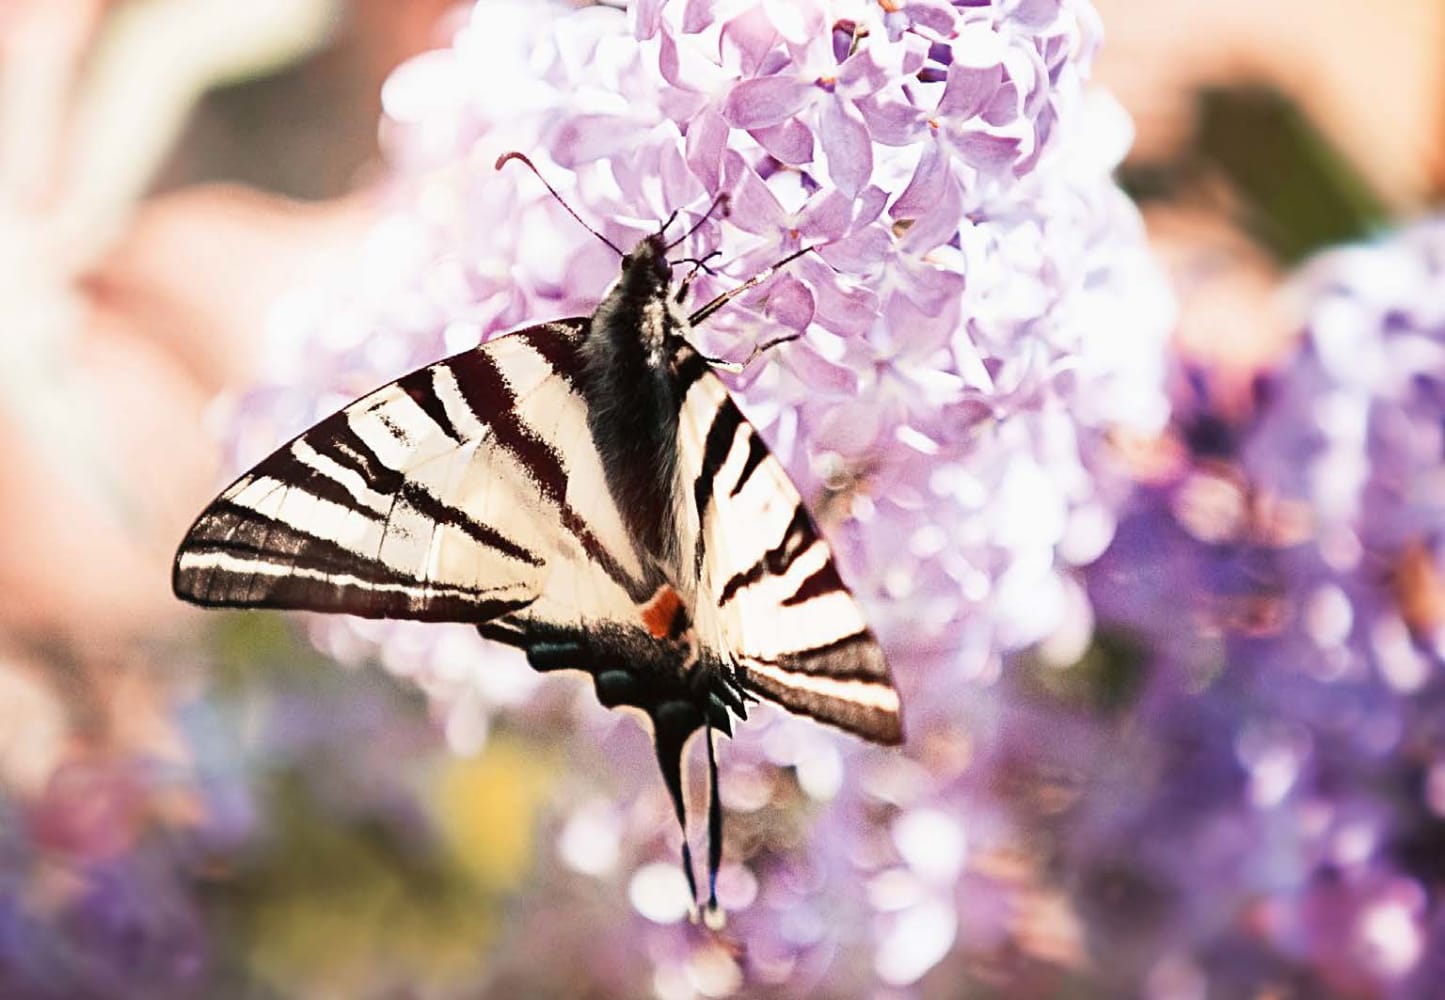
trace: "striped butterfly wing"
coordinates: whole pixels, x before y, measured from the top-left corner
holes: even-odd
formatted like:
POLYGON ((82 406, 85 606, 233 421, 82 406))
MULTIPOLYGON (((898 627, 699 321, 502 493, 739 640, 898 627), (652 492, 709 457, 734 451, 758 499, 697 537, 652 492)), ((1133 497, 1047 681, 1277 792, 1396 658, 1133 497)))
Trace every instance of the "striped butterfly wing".
POLYGON ((887 745, 902 742, 899 700, 880 647, 838 573, 830 549, 817 530, 789 476, 735 404, 722 381, 693 354, 678 365, 697 376, 687 387, 680 414, 682 482, 690 491, 697 520, 694 559, 699 581, 699 619, 710 609, 711 631, 725 661, 738 666, 745 686, 788 709, 887 745))
POLYGON ((202 605, 264 607, 340 612, 363 616, 476 623, 506 620, 514 640, 533 622, 551 631, 583 631, 599 620, 634 617, 636 600, 650 590, 615 507, 609 500, 577 386, 577 346, 588 321, 572 320, 529 328, 412 373, 359 399, 289 442, 232 485, 197 519, 178 552, 172 577, 176 595, 202 605))

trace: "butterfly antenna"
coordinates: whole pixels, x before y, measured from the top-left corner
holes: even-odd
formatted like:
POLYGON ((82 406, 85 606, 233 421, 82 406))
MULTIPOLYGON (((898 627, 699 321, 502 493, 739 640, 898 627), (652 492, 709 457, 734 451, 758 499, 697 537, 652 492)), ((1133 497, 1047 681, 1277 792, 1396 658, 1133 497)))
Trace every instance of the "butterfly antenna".
POLYGON ((795 251, 752 277, 742 284, 719 295, 694 312, 689 318, 689 323, 694 327, 731 301, 770 278, 789 263, 818 248, 817 246, 808 246, 795 251))
POLYGON ((692 270, 682 279, 674 296, 674 301, 680 305, 685 301, 696 278, 699 273, 705 273, 711 276, 716 276, 717 272, 706 263, 711 259, 722 255, 721 251, 716 249, 701 258, 682 258, 673 265, 692 264, 692 270))
MULTIPOLYGON (((708 209, 691 228, 675 240, 666 245, 665 249, 669 251, 694 235, 715 213, 719 213, 724 218, 728 217, 730 208, 730 197, 725 191, 717 195, 708 209)), ((677 215, 676 211, 662 227, 663 232, 677 215)))
POLYGON ((500 171, 507 162, 514 160, 520 161, 534 174, 559 204, 581 225, 620 256, 625 256, 624 252, 612 241, 581 218, 578 214, 546 179, 526 155, 517 151, 510 151, 500 155, 495 164, 495 169, 500 171))

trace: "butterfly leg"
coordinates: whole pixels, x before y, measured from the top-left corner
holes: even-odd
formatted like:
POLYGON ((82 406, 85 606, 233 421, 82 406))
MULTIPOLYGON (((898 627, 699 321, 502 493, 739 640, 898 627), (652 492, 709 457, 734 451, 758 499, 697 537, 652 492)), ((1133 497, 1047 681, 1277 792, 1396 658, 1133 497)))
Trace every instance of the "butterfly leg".
POLYGON ((774 264, 764 269, 742 284, 719 295, 692 313, 689 319, 690 325, 696 326, 730 301, 769 279, 783 267, 817 247, 809 246, 793 252, 774 264))
POLYGON ((740 362, 723 359, 717 359, 704 356, 703 360, 713 367, 731 374, 740 374, 758 357, 767 351, 784 343, 790 342, 801 338, 801 332, 772 339, 761 344, 755 345, 747 358, 740 362))
POLYGON ((701 258, 682 258, 675 263, 680 264, 692 264, 692 270, 682 279, 674 296, 674 301, 680 305, 685 301, 693 283, 700 272, 715 276, 717 272, 712 268, 708 266, 708 261, 722 255, 720 250, 714 250, 701 258))

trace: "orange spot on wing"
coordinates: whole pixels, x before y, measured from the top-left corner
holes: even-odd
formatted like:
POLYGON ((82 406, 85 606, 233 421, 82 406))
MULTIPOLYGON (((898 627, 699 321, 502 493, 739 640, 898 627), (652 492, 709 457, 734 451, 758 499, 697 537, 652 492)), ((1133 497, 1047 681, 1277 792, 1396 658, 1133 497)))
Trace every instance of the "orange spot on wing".
POLYGON ((675 590, 669 585, 664 584, 641 609, 643 622, 648 632, 653 638, 661 640, 673 634, 673 626, 682 607, 681 599, 675 590))

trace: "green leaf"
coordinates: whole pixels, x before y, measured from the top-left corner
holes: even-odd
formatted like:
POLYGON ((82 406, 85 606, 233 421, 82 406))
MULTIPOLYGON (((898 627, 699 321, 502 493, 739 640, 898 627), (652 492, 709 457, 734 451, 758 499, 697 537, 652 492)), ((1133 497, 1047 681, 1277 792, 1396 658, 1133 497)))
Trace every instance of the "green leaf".
POLYGON ((1346 157, 1334 148, 1294 102, 1270 88, 1206 90, 1198 98, 1198 126, 1194 153, 1206 168, 1227 178, 1241 202, 1246 227, 1285 263, 1292 264, 1328 246, 1365 239, 1389 223, 1388 209, 1346 157))

